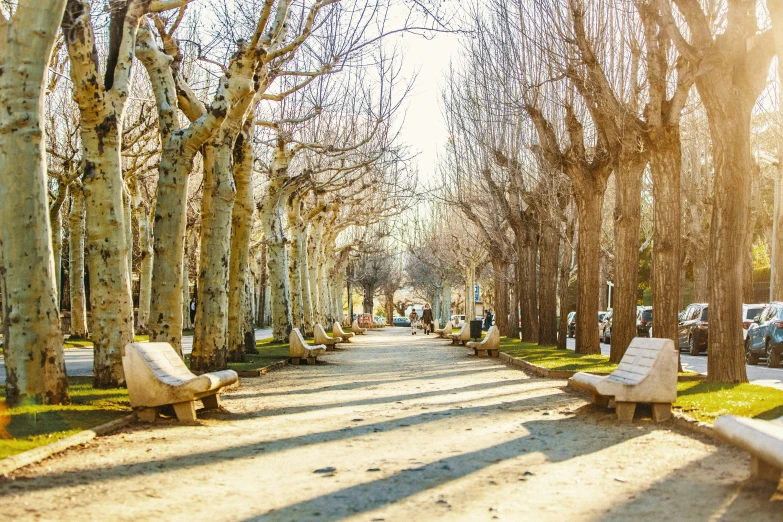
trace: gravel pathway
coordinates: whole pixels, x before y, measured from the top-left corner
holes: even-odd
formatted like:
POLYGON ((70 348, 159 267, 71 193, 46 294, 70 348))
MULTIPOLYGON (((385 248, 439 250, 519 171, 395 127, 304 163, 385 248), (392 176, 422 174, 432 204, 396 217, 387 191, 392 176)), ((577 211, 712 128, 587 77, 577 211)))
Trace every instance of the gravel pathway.
POLYGON ((272 521, 515 520, 590 521, 637 520, 781 520, 780 502, 769 502, 776 488, 748 478, 748 456, 727 446, 673 429, 670 425, 656 426, 640 410, 634 425, 619 426, 611 413, 591 408, 582 396, 564 389, 564 381, 533 378, 489 359, 473 357, 466 348, 449 346, 431 336, 410 336, 410 330, 390 328, 359 337, 342 351, 328 354, 318 366, 289 367, 260 378, 243 380, 241 389, 225 396, 225 412, 201 413, 198 424, 184 426, 165 419, 153 427, 137 425, 16 473, 9 479, 0 479, 0 518, 11 520, 148 520, 201 521, 268 520, 272 521))

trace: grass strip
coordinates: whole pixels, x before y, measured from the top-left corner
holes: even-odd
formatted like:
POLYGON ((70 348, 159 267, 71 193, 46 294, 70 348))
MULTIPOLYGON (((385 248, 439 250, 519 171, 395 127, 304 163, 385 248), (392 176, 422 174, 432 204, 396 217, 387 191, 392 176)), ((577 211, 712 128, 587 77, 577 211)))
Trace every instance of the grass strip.
POLYGON ((6 393, 5 385, 0 385, 0 458, 15 455, 119 418, 131 412, 127 389, 93 389, 91 377, 69 377, 69 388, 72 405, 54 405, 24 404, 9 409, 5 401, 6 393))
MULTIPOLYGON (((741 384, 696 382, 692 381, 677 383, 678 397, 673 407, 702 422, 713 423, 719 416, 728 414, 770 420, 783 416, 783 390, 765 386, 746 383, 741 384)), ((539 346, 533 343, 524 343, 516 339, 501 338, 500 350, 509 355, 552 370, 610 373, 618 366, 610 361, 607 355, 582 355, 569 350, 559 350, 554 346, 539 346)), ((696 375, 696 372, 684 372, 679 375, 696 375)))

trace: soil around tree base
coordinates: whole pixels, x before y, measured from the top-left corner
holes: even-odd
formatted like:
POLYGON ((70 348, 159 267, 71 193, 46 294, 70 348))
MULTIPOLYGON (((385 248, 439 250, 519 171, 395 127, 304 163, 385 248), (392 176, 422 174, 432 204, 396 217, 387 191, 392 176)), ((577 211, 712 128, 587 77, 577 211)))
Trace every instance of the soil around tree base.
POLYGON ((182 425, 173 420, 160 421, 154 426, 136 425, 0 479, 4 515, 13 520, 57 519, 170 520, 495 520, 561 520, 578 521, 656 519, 780 521, 780 502, 770 502, 776 486, 749 478, 749 457, 743 452, 705 437, 681 431, 670 423, 656 425, 642 407, 633 425, 619 425, 612 411, 591 407, 582 396, 568 391, 563 381, 531 377, 489 358, 477 358, 467 349, 438 339, 390 329, 370 336, 357 336, 350 350, 326 354, 323 366, 289 366, 260 378, 243 380, 242 387, 224 396, 224 412, 202 413, 197 424, 182 425))

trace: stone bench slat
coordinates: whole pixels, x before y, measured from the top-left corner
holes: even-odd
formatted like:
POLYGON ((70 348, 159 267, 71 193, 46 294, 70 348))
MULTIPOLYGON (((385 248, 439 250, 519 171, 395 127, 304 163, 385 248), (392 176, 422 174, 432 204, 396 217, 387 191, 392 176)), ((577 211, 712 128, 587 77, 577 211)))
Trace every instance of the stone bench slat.
POLYGON ((238 382, 237 372, 230 370, 209 373, 198 376, 194 374, 185 366, 184 362, 168 343, 152 342, 148 343, 132 343, 125 346, 122 361, 130 402, 140 419, 153 422, 157 417, 159 406, 172 405, 179 420, 196 420, 194 400, 200 399, 206 408, 218 408, 220 404, 218 395, 221 388, 238 382))
POLYGON ((634 338, 615 371, 608 376, 602 377, 581 372, 574 375, 569 383, 592 392, 594 403, 608 405, 610 399, 614 399, 618 418, 623 421, 631 421, 637 402, 651 403, 653 407, 653 416, 656 421, 666 420, 671 416, 670 406, 676 399, 677 367, 677 353, 671 340, 634 338))
POLYGON ((750 453, 751 457, 751 475, 776 483, 780 480, 783 467, 783 417, 778 418, 771 421, 726 415, 718 418, 714 424, 715 431, 725 440, 750 453))

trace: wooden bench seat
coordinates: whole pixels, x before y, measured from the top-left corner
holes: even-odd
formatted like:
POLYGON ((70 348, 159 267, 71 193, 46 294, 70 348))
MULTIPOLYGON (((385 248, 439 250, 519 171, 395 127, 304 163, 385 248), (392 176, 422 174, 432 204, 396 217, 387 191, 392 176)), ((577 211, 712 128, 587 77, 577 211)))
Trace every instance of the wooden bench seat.
POLYGON ((352 332, 345 332, 339 322, 335 321, 333 325, 333 331, 332 329, 333 335, 341 338, 342 340, 341 342, 347 343, 351 341, 349 340, 356 335, 352 332))
POLYGON ((773 420, 764 420, 726 415, 718 418, 714 424, 715 431, 725 440, 750 453, 751 457, 751 476, 778 483, 783 469, 783 416, 773 420))
POLYGON ((677 382, 678 354, 671 340, 652 338, 634 338, 616 370, 608 376, 602 376, 581 372, 574 375, 568 382, 572 386, 592 392, 594 404, 609 406, 610 400, 614 400, 618 419, 622 422, 632 422, 637 402, 652 404, 653 417, 656 422, 667 420, 671 415, 671 404, 676 400, 677 394, 676 386, 677 382))
POLYGON ((500 334, 498 329, 495 325, 491 326, 483 340, 479 342, 468 342, 466 346, 474 349, 474 354, 480 357, 484 356, 499 357, 499 346, 500 334))
POLYGON ((289 339, 289 356, 291 359, 291 364, 298 365, 303 359, 309 364, 316 364, 317 357, 326 353, 327 349, 325 345, 321 344, 315 346, 311 346, 307 344, 298 328, 294 328, 289 339))
POLYGON ((453 325, 451 321, 449 319, 449 322, 448 320, 443 328, 435 328, 433 332, 442 338, 453 333, 453 325))
POLYGON ((361 328, 359 325, 358 320, 354 319, 352 323, 351 329, 352 333, 357 334, 361 334, 361 335, 365 334, 366 330, 365 328, 361 328))
POLYGON ((220 407, 219 393, 221 388, 238 382, 238 374, 233 369, 203 374, 198 376, 192 373, 169 343, 160 342, 126 344, 122 359, 124 372, 131 405, 140 419, 149 422, 154 422, 158 415, 160 407, 171 405, 179 421, 196 421, 195 400, 201 400, 206 409, 216 409, 220 407))
POLYGON ((470 340, 470 328, 468 322, 464 322, 464 323, 460 331, 456 334, 446 334, 445 337, 451 339, 453 345, 460 344, 465 345, 466 342, 470 340))
POLYGON ((333 350, 336 344, 342 342, 342 338, 335 336, 331 336, 327 335, 323 327, 320 323, 316 323, 314 330, 314 342, 319 345, 321 344, 325 345, 328 351, 333 350))

